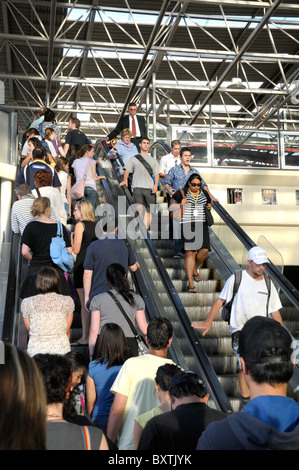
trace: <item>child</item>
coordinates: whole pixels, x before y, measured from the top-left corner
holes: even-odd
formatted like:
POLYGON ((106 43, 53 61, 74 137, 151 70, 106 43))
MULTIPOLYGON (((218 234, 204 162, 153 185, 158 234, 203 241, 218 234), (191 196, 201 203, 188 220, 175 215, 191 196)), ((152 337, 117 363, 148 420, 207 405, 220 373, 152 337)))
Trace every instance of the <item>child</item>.
POLYGON ((69 163, 68 159, 62 156, 57 159, 55 168, 58 174, 61 184, 61 193, 67 215, 67 219, 70 219, 71 215, 71 177, 68 171, 69 167, 69 163))
POLYGON ((54 161, 55 162, 56 162, 59 155, 64 157, 66 155, 65 154, 60 141, 56 138, 56 135, 54 130, 50 128, 47 128, 45 132, 45 142, 47 145, 50 151, 50 153, 54 161))

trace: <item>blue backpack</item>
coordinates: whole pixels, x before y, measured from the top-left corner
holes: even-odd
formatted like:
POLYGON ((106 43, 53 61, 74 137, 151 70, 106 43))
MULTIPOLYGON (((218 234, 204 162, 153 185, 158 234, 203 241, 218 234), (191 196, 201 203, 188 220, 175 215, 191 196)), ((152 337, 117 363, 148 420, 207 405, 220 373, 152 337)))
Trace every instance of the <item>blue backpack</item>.
POLYGON ((67 250, 65 242, 63 235, 62 224, 59 222, 57 222, 57 233, 56 237, 53 237, 50 246, 50 255, 53 262, 58 266, 65 272, 69 271, 73 268, 74 264, 74 260, 72 254, 67 250))

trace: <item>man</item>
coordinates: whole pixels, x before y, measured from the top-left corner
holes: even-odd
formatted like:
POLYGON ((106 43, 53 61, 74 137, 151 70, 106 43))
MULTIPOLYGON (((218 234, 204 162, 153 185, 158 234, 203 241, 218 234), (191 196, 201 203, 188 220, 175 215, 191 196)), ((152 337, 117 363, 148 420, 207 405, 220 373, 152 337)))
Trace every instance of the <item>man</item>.
POLYGON ((139 266, 136 260, 135 255, 130 245, 127 248, 125 241, 117 238, 116 234, 118 229, 117 222, 114 218, 107 216, 99 222, 103 230, 103 234, 101 238, 91 243, 88 248, 85 256, 83 282, 85 302, 86 309, 89 310, 89 306, 93 296, 105 292, 110 288, 107 282, 106 275, 107 267, 113 263, 118 263, 125 267, 127 272, 129 268, 133 272, 137 270, 139 266))
POLYGON ((23 167, 20 172, 16 180, 16 185, 27 184, 31 189, 35 189, 34 175, 37 171, 42 170, 46 170, 52 175, 53 179, 53 186, 59 188, 60 188, 61 184, 57 173, 55 169, 50 165, 46 163, 45 158, 46 153, 43 149, 39 148, 35 148, 32 152, 32 156, 33 160, 23 167))
POLYGON ((156 159, 149 155, 150 142, 147 137, 142 137, 140 144, 140 153, 130 158, 124 168, 123 180, 120 184, 120 186, 128 186, 128 178, 130 173, 132 173, 132 181, 131 185, 133 192, 133 197, 138 207, 138 211, 142 214, 145 208, 144 222, 147 229, 149 228, 151 220, 150 206, 155 204, 156 198, 155 196, 158 189, 159 179, 159 164, 156 159), (145 162, 145 166, 142 162, 143 159, 145 162), (150 171, 145 167, 148 166, 150 171))
MULTIPOLYGON (((242 271, 241 283, 232 303, 230 322, 230 332, 232 336, 232 344, 233 350, 237 358, 237 366, 236 370, 238 377, 241 393, 241 408, 249 401, 249 390, 246 381, 245 381, 238 350, 240 332, 248 319, 258 314, 266 316, 270 315, 273 319, 282 324, 282 319, 279 311, 282 307, 277 291, 271 280, 270 287, 270 296, 264 276, 265 267, 269 262, 266 251, 262 247, 255 246, 248 251, 248 268, 242 271)), ((204 330, 203 335, 207 334, 211 326, 212 322, 225 302, 231 301, 233 295, 234 275, 232 275, 227 280, 218 298, 211 307, 208 317, 204 322, 196 323, 192 323, 192 327, 204 330)))
POLYGON ((292 353, 291 345, 292 339, 287 330, 275 320, 261 316, 256 316, 246 322, 240 334, 239 343, 239 351, 244 375, 250 391, 250 400, 242 412, 234 412, 221 422, 210 424, 199 439, 196 450, 298 450, 299 436, 299 404, 292 399, 287 397, 287 385, 292 376, 294 368, 291 357, 292 353))
POLYGON ((134 450, 134 419, 141 414, 154 408, 159 405, 159 401, 155 388, 155 378, 157 370, 161 365, 174 362, 167 358, 167 353, 172 341, 173 327, 167 318, 156 317, 148 323, 146 340, 148 347, 148 354, 141 356, 131 358, 126 361, 119 372, 116 379, 110 390, 115 394, 108 421, 107 430, 107 437, 118 445, 119 450, 134 450))
POLYGON ((165 178, 171 168, 177 166, 181 163, 180 154, 181 148, 181 144, 179 140, 173 140, 171 143, 171 152, 168 154, 163 156, 160 161, 160 177, 165 178))
POLYGON ((121 117, 117 125, 113 131, 109 135, 102 140, 109 141, 113 139, 119 135, 122 130, 128 128, 132 131, 132 141, 136 146, 138 148, 140 141, 142 136, 146 136, 147 134, 146 129, 146 125, 144 117, 137 115, 137 105, 134 101, 128 104, 128 115, 121 117))
POLYGON ((80 120, 76 118, 71 118, 69 119, 68 128, 69 130, 66 136, 65 141, 64 149, 66 157, 69 158, 69 152, 70 148, 74 145, 78 145, 80 149, 83 145, 88 144, 90 144, 90 141, 86 135, 79 129, 81 124, 80 120))
POLYGON ((13 232, 22 235, 27 223, 34 219, 31 213, 31 209, 33 202, 35 198, 32 194, 31 189, 28 185, 22 184, 15 189, 15 192, 18 200, 13 203, 11 213, 11 227, 13 232))
MULTIPOLYGON (((197 170, 190 165, 192 155, 191 150, 187 147, 183 147, 180 152, 181 162, 180 164, 171 168, 168 173, 164 182, 165 188, 169 194, 170 200, 177 190, 183 189, 189 177, 194 173, 200 174, 197 170)), ((175 251, 174 258, 176 259, 183 258, 183 242, 181 234, 181 227, 180 222, 173 219, 173 237, 175 241, 175 251)), ((201 189, 205 189, 209 194, 213 202, 218 200, 212 196, 206 183, 202 178, 201 185, 201 189)))
POLYGON ((203 382, 198 375, 191 371, 183 371, 176 374, 172 379, 169 389, 169 393, 171 404, 171 411, 166 412, 150 419, 143 430, 139 444, 138 450, 148 450, 160 452, 167 451, 179 452, 180 451, 195 450, 198 439, 203 431, 210 422, 220 420, 225 418, 226 414, 220 411, 210 408, 207 404, 209 395, 203 382))

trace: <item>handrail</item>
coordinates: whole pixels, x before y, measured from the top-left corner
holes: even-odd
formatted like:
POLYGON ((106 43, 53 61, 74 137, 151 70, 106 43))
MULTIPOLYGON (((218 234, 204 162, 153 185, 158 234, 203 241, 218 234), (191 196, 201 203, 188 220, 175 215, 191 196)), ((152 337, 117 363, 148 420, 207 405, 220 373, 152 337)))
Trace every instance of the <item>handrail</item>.
MULTIPOLYGON (((147 231, 145 241, 152 259, 163 283, 166 292, 179 321, 183 331, 195 358, 196 358, 202 377, 205 381, 216 404, 223 412, 231 412, 232 408, 227 398, 211 365, 207 355, 200 342, 197 334, 191 326, 191 322, 175 288, 163 263, 147 231)), ((124 187, 122 187, 124 193, 130 205, 135 203, 128 189, 124 187)), ((115 162, 111 159, 111 164, 117 179, 120 183, 120 178, 116 168, 115 167, 115 162)), ((108 151, 108 147, 106 142, 102 142, 103 147, 108 151)))

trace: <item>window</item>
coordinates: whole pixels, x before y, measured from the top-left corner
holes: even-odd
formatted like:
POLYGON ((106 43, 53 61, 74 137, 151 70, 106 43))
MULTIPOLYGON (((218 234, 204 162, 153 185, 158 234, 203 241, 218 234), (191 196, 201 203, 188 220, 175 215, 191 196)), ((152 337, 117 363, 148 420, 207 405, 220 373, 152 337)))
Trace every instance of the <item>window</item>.
POLYGON ((233 188, 229 189, 228 187, 227 192, 227 198, 228 204, 242 204, 242 189, 238 188, 233 188))
POLYGON ((269 205, 277 205, 277 190, 275 189, 262 189, 262 204, 269 205))

